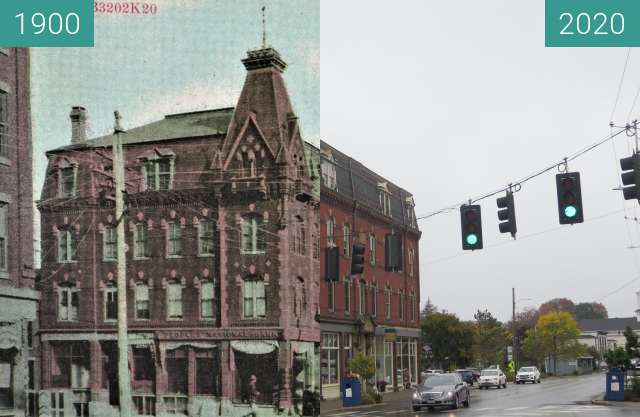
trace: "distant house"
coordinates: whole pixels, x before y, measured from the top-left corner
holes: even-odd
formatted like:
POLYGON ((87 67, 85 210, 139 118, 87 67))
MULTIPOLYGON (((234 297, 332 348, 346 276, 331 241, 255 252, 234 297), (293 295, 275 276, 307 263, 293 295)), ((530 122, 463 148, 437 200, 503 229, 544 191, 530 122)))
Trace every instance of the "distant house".
POLYGON ((636 334, 640 335, 640 318, 634 317, 625 317, 625 318, 591 319, 579 320, 578 325, 582 332, 579 340, 587 346, 595 346, 601 354, 611 349, 618 347, 624 347, 626 342, 624 332, 627 327, 631 328, 636 334))

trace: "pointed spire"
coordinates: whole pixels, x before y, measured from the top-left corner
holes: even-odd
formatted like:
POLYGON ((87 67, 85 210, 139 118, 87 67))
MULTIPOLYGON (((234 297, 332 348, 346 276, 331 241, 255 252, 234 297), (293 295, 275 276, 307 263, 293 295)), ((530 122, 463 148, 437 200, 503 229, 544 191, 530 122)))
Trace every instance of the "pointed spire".
POLYGON ((266 49, 267 48, 266 37, 266 18, 265 13, 266 7, 267 6, 263 5, 262 10, 262 20, 263 28, 262 45, 262 49, 266 49))

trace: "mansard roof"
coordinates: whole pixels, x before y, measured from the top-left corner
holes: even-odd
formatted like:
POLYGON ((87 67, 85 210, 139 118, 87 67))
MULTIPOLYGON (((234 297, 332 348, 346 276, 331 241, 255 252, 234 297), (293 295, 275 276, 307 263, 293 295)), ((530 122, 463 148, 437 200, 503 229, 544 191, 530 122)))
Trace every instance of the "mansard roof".
MULTIPOLYGON (((365 206, 370 210, 382 214, 382 210, 379 201, 379 190, 384 190, 390 194, 391 206, 391 222, 400 224, 418 230, 416 223, 407 218, 405 207, 407 203, 413 203, 412 194, 368 168, 363 164, 338 150, 325 142, 321 140, 321 155, 325 158, 330 155, 336 170, 336 189, 332 191, 352 201, 356 201, 360 205, 365 206)), ((322 192, 329 191, 323 184, 322 192)))
MULTIPOLYGON (((188 138, 215 136, 225 136, 233 114, 234 107, 167 115, 164 119, 130 129, 121 137, 124 145, 131 144, 172 140, 188 138)), ((113 135, 107 135, 88 140, 88 141, 58 148, 47 152, 48 154, 60 151, 104 147, 112 146, 113 135)))

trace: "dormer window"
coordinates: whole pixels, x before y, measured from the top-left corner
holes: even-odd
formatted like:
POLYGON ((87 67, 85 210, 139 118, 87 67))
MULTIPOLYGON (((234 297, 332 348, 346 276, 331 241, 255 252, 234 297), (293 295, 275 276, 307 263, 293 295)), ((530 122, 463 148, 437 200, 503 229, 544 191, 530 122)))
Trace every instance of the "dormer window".
POLYGON ((378 184, 378 190, 379 202, 380 208, 384 215, 391 217, 392 216, 391 209, 391 194, 388 189, 386 181, 378 184))
POLYGON ((154 149, 145 153, 141 158, 143 162, 143 167, 144 189, 147 191, 165 191, 173 189, 175 158, 175 154, 170 149, 154 149))
POLYGON ((415 204, 414 202, 413 197, 410 196, 405 199, 406 216, 407 222, 410 226, 415 226, 416 222, 415 214, 414 210, 415 204))
POLYGON ((77 193, 78 164, 64 159, 59 165, 58 177, 59 183, 59 196, 62 198, 68 198, 75 197, 77 193))
POLYGON ((326 187, 333 190, 337 190, 337 184, 336 171, 335 160, 331 154, 323 151, 322 155, 321 166, 321 170, 322 184, 326 187))

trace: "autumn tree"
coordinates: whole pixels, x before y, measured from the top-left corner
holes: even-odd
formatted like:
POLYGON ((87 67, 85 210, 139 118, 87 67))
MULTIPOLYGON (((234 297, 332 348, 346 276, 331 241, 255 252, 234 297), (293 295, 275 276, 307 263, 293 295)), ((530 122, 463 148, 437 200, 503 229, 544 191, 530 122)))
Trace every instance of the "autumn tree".
POLYGON ((459 367, 464 367, 471 363, 472 359, 471 355, 471 351, 473 343, 473 330, 472 326, 460 320, 456 315, 444 312, 434 312, 423 317, 421 321, 422 343, 430 348, 431 357, 426 359, 422 366, 429 366, 433 364, 444 367, 448 367, 452 364, 459 367))
POLYGON ((575 305, 574 311, 574 315, 577 320, 592 319, 604 319, 608 318, 608 312, 606 308, 602 303, 596 302, 583 302, 575 305))
POLYGON ((535 338, 540 338, 536 342, 546 355, 544 356, 553 358, 553 368, 555 373, 557 369, 557 359, 560 357, 570 357, 581 353, 587 349, 577 341, 580 334, 575 318, 569 312, 563 311, 558 312, 552 311, 540 316, 534 330, 535 338))
POLYGON ((546 314, 550 312, 567 312, 574 316, 575 312, 575 304, 570 299, 566 298, 555 298, 542 304, 539 308, 539 315, 541 316, 546 314))

